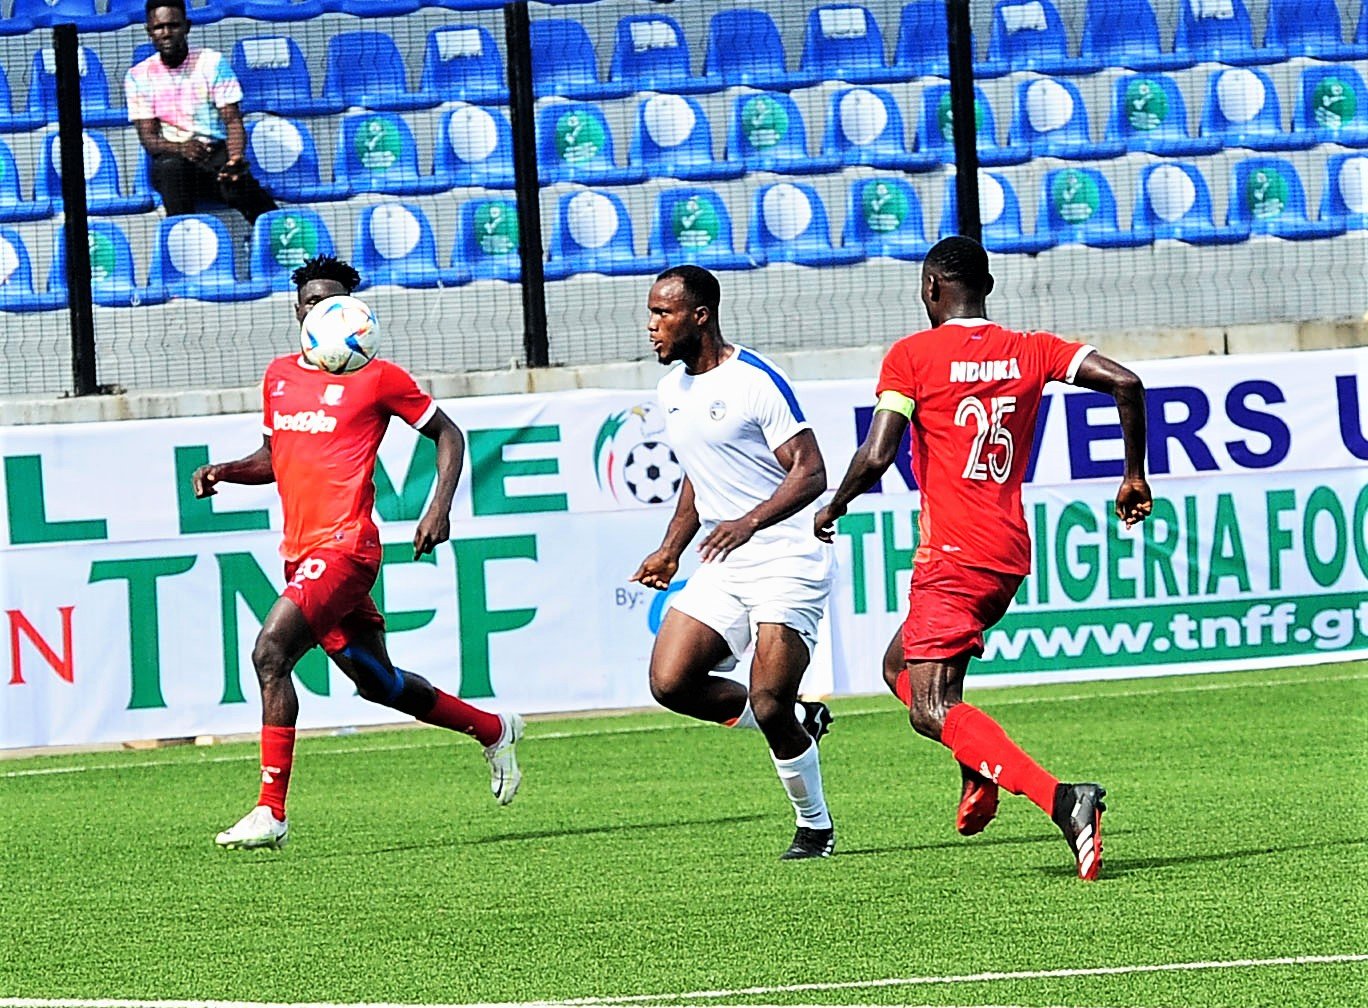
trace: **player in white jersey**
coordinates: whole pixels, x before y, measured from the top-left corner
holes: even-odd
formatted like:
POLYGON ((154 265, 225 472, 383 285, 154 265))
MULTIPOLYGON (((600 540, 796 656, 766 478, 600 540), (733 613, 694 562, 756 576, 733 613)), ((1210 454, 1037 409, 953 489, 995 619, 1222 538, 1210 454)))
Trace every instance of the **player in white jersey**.
POLYGON ((676 594, 657 635, 650 662, 650 683, 654 699, 672 711, 715 723, 759 729, 766 737, 776 769, 795 810, 798 831, 783 860, 830 856, 835 834, 823 793, 817 743, 831 722, 826 705, 798 701, 799 685, 809 662, 833 575, 833 549, 810 534, 814 503, 827 487, 819 445, 785 375, 756 352, 725 342, 718 326, 719 284, 709 271, 687 264, 661 272, 648 296, 649 336, 660 363, 676 365, 657 386, 669 443, 686 471, 675 512, 659 549, 645 559, 631 580, 660 591, 669 587, 684 550, 701 530, 700 567, 676 594), (749 687, 713 672, 728 671, 754 641, 749 687))

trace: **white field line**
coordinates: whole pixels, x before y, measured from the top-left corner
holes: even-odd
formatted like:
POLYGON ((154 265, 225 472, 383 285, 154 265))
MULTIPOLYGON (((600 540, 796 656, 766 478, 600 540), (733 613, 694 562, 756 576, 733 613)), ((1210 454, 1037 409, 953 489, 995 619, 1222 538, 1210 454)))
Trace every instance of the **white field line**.
MULTIPOLYGON (((1049 703, 1064 703, 1174 694, 1306 685, 1307 679, 1301 678, 1260 682, 1232 682, 1196 683, 1179 686, 1062 695, 1007 697, 986 705, 994 709, 1007 706, 1049 703)), ((101 771, 258 761, 258 755, 252 752, 235 755, 211 757, 196 760, 164 759, 34 768, 0 772, 0 779, 7 779, 101 771)), ((716 726, 696 721, 681 721, 659 725, 568 731, 534 731, 525 736, 528 741, 546 741, 711 728, 716 726)), ((311 758, 326 755, 404 751, 443 747, 449 743, 435 741, 397 744, 341 746, 310 753, 311 758)), ((839 712, 840 719, 890 713, 891 708, 886 704, 877 708, 845 710, 839 712)), ((1342 675, 1314 680, 1317 685, 1368 679, 1368 673, 1342 675)), ((0 1008, 4 1008, 9 1003, 0 999, 0 1008)))

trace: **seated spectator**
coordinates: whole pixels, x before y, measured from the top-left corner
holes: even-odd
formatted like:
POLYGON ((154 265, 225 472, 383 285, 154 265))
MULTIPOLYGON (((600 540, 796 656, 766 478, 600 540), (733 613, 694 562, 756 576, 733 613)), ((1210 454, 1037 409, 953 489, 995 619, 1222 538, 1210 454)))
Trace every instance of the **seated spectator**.
POLYGON ((156 52, 127 71, 125 86, 129 118, 136 126, 140 142, 151 158, 151 184, 162 197, 167 216, 190 214, 205 200, 219 200, 240 212, 250 224, 263 213, 277 209, 276 203, 252 176, 244 155, 245 133, 239 106, 243 91, 226 58, 215 50, 188 46, 189 21, 183 0, 146 0, 146 30, 156 52))

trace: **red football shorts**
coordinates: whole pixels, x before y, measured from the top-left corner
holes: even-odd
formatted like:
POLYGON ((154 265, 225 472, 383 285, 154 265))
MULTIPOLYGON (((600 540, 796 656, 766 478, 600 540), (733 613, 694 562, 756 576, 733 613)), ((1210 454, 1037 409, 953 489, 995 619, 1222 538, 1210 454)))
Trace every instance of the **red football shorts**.
POLYGON ((909 589, 909 612, 902 629, 904 658, 909 661, 943 661, 967 654, 973 657, 981 656, 984 649, 984 631, 996 624, 1006 612, 1024 576, 964 566, 948 559, 933 558, 915 565, 909 589))
POLYGON ((318 549, 298 561, 285 563, 286 587, 282 594, 300 608, 319 645, 329 654, 342 650, 358 635, 371 628, 383 630, 385 624, 369 593, 377 578, 379 570, 379 556, 338 550, 318 549))

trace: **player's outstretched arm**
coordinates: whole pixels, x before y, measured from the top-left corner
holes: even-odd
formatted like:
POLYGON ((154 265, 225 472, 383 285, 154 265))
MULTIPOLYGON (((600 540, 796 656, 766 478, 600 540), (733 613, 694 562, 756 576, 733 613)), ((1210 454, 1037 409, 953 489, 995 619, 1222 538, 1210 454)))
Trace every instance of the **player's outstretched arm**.
POLYGON ((658 549, 643 560, 636 572, 629 580, 657 590, 666 590, 677 570, 680 556, 697 533, 701 524, 697 513, 692 483, 686 476, 681 485, 674 514, 667 528, 662 544, 658 549))
POLYGON ((814 519, 814 535, 826 542, 833 542, 836 521, 847 513, 849 503, 873 487, 892 464, 908 426, 909 417, 902 412, 880 406, 875 410, 871 426, 864 441, 857 450, 832 500, 818 512, 814 519))
POLYGON ((249 485, 257 485, 275 482, 271 459, 271 437, 264 434, 262 446, 249 456, 230 462, 205 465, 195 470, 191 477, 193 492, 197 498, 205 498, 216 494, 216 484, 225 482, 249 485))
POLYGON ((807 429, 800 432, 774 450, 775 457, 786 471, 786 476, 770 497, 740 518, 718 523, 698 546, 703 562, 723 559, 732 551, 745 543, 758 531, 776 524, 806 508, 826 490, 827 482, 824 462, 814 431, 807 429))
POLYGON ((436 442, 437 481, 432 499, 415 532, 414 543, 414 559, 430 551, 450 538, 450 509, 463 464, 465 449, 465 439, 460 429, 441 409, 437 409, 427 423, 420 429, 420 433, 436 442))
POLYGON ((1116 513, 1128 529, 1148 517, 1152 508, 1152 495, 1145 476, 1146 419, 1144 386, 1138 376, 1120 364, 1094 351, 1084 358, 1075 376, 1075 385, 1111 395, 1116 400, 1122 433, 1125 459, 1122 483, 1116 498, 1116 513))

